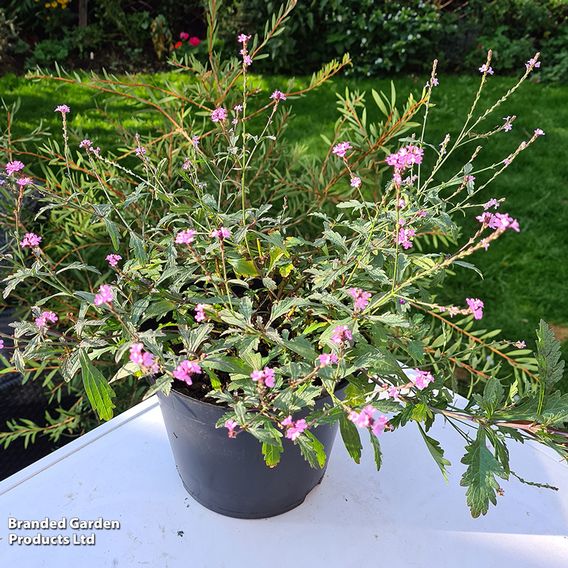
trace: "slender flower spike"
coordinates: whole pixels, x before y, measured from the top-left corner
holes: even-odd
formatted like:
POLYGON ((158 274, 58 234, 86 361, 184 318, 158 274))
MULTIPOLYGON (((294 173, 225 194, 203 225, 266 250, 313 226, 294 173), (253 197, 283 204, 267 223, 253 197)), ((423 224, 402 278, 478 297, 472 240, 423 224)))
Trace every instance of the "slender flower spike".
POLYGON ((318 357, 318 362, 320 367, 323 368, 329 366, 333 364, 337 364, 339 359, 338 358, 337 354, 333 353, 323 353, 325 354, 320 354, 318 357))
POLYGON ((231 438, 236 438, 237 433, 235 430, 238 426, 237 422, 233 420, 227 420, 224 425, 226 429, 227 427, 228 433, 228 437, 231 438))
POLYGON ((101 285, 98 292, 94 298, 94 306, 100 306, 106 303, 110 305, 113 300, 113 293, 111 285, 101 285))
POLYGON ((202 369, 200 365, 195 361, 183 360, 175 369, 172 374, 174 378, 184 382, 189 385, 191 385, 193 381, 192 380, 193 375, 200 374, 202 373, 202 369))
POLYGON ((20 243, 21 248, 34 248, 39 246, 42 240, 42 237, 37 235, 34 233, 25 233, 24 237, 20 243))
POLYGON ((348 142, 340 142, 334 146, 332 152, 337 156, 341 158, 344 158, 346 154, 352 147, 350 143, 348 142))
POLYGON ((8 162, 6 165, 5 170, 7 175, 11 175, 24 169, 24 165, 21 161, 17 160, 13 160, 15 161, 8 162))
POLYGON ((331 340, 334 343, 338 345, 342 345, 352 340, 353 339, 351 330, 347 326, 343 325, 339 325, 334 328, 332 333, 331 340))
POLYGON ((433 376, 430 372, 421 370, 416 370, 416 374, 410 377, 415 386, 419 390, 424 390, 431 383, 435 380, 433 376))
POLYGON ((39 316, 34 319, 36 326, 40 329, 45 329, 48 327, 48 323, 56 323, 58 320, 58 316, 54 312, 50 311, 43 311, 39 316))
POLYGON ((213 230, 210 234, 211 238, 216 238, 223 242, 224 239, 228 239, 231 235, 231 230, 227 228, 225 228, 221 226, 217 229, 213 230))
POLYGON ((305 419, 300 419, 296 421, 293 421, 291 416, 289 416, 280 424, 286 428, 286 438, 294 441, 309 427, 305 419))
POLYGON ((199 324, 207 319, 205 312, 205 304, 197 304, 195 310, 195 319, 199 324))
POLYGON ((492 68, 492 67, 485 63, 479 69, 480 72, 484 74, 494 75, 494 72, 492 68))
POLYGON ((270 97, 270 99, 272 99, 278 102, 279 101, 285 101, 287 98, 285 94, 279 90, 275 90, 270 97))
POLYGON ((123 259, 122 258, 121 255, 113 253, 106 256, 106 260, 110 266, 114 268, 118 265, 119 261, 123 259))
POLYGON ((211 120, 215 123, 223 122, 227 119, 228 113, 226 109, 222 107, 217 107, 211 114, 211 120))
POLYGON ((54 112, 58 112, 62 114, 63 115, 69 113, 71 110, 69 106, 65 104, 64 104, 57 106, 54 110, 54 112))
POLYGON ((363 311, 368 305, 372 296, 372 294, 363 290, 359 288, 351 288, 346 292, 354 299, 354 307, 355 311, 363 311))
POLYGON ((194 242, 195 234, 196 236, 196 231, 192 229, 189 229, 178 232, 175 239, 175 244, 185 244, 189 245, 194 242))
POLYGON ((470 310, 474 317, 474 319, 478 320, 482 319, 483 315, 484 302, 482 300, 475 298, 466 298, 466 302, 470 310))
POLYGON ((251 35, 247 35, 243 33, 242 33, 238 35, 237 40, 239 43, 244 44, 248 42, 251 39, 251 35))

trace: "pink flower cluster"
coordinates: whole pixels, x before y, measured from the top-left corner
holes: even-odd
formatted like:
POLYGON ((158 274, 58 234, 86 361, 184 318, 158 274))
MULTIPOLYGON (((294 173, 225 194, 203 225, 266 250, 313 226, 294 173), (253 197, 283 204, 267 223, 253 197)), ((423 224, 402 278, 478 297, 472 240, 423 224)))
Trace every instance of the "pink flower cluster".
POLYGON ((228 114, 227 110, 223 107, 217 107, 211 114, 211 120, 215 123, 223 122, 227 119, 228 115, 228 114))
POLYGON ((355 311, 363 311, 368 305, 372 296, 371 292, 366 292, 359 288, 351 288, 346 292, 354 299, 354 307, 355 311))
POLYGON ((200 323, 206 320, 205 308, 205 304, 197 304, 195 308, 195 320, 199 323, 200 323))
POLYGON ((527 61, 525 64, 527 70, 531 70, 535 68, 540 68, 541 64, 541 62, 537 60, 536 56, 527 61))
POLYGON ((6 164, 5 169, 7 175, 12 175, 24 169, 25 166, 22 162, 18 160, 13 160, 15 161, 11 161, 6 164))
POLYGON ((354 423, 357 426, 361 428, 370 428, 373 434, 377 436, 384 432, 385 429, 388 424, 388 418, 383 415, 375 418, 376 409, 370 405, 366 405, 359 413, 353 410, 349 412, 348 419, 354 423))
POLYGON ((122 256, 118 254, 112 253, 107 255, 105 259, 111 267, 116 267, 118 264, 121 259, 122 261, 122 256))
POLYGON ((0 339, 0 350, 4 349, 5 345, 4 340, 0 339))
POLYGON ((323 368, 333 364, 337 364, 339 360, 337 354, 333 353, 325 353, 318 356, 318 360, 319 366, 323 368))
POLYGON ((350 186, 357 189, 361 187, 361 182, 362 184, 361 178, 357 176, 352 176, 350 179, 350 186))
POLYGON ((485 226, 500 232, 510 229, 519 232, 520 230, 519 222, 506 213, 491 213, 485 210, 481 215, 476 217, 477 220, 485 226))
POLYGON ((97 156, 100 156, 100 147, 94 147, 90 139, 83 139, 79 145, 79 148, 84 149, 89 153, 89 152, 97 156))
POLYGON ((54 312, 50 311, 42 311, 40 315, 34 319, 36 326, 40 329, 44 329, 48 327, 48 323, 56 323, 58 320, 58 316, 54 312))
POLYGON ((338 345, 342 345, 352 340, 353 339, 351 330, 345 325, 339 325, 334 328, 332 333, 331 340, 334 343, 338 345))
POLYGON ((54 110, 54 112, 58 112, 64 115, 70 112, 71 110, 69 106, 65 104, 61 104, 63 105, 58 105, 54 110))
POLYGON ((240 53, 243 58, 243 63, 246 68, 252 64, 252 59, 248 52, 247 47, 247 43, 252 37, 243 33, 242 33, 237 36, 237 41, 242 44, 242 49, 241 47, 240 53))
POLYGON ((175 240, 175 244, 185 244, 189 245, 189 244, 193 243, 196 233, 196 231, 192 229, 187 229, 181 231, 177 233, 175 240))
POLYGON ((417 372, 410 377, 410 378, 413 383, 418 390, 422 390, 426 388, 431 383, 435 380, 433 376, 430 372, 421 370, 414 370, 417 372))
POLYGON ((101 285, 97 293, 94 298, 94 306, 100 306, 106 303, 111 304, 113 300, 113 293, 111 285, 101 285))
POLYGON ((210 234, 211 238, 216 238, 222 241, 222 240, 227 239, 231 236, 231 230, 222 226, 217 229, 213 230, 210 234))
POLYGON ((333 154, 341 158, 345 158, 346 154, 352 147, 350 143, 348 142, 340 142, 334 146, 332 150, 333 154))
POLYGON ((484 74, 494 75, 494 72, 491 66, 490 66, 486 63, 484 63, 479 69, 480 72, 484 74))
POLYGON ((254 370, 250 376, 253 381, 271 388, 275 386, 275 370, 266 366, 263 370, 254 370))
POLYGON ((474 317, 474 319, 478 320, 482 319, 483 315, 484 302, 477 298, 466 298, 466 302, 470 310, 474 317))
POLYGON ((401 148, 395 153, 390 154, 386 159, 386 163, 394 168, 393 180, 396 185, 400 185, 402 182, 402 172, 416 164, 421 164, 423 159, 424 150, 417 146, 411 144, 401 148))
POLYGON ((270 99, 277 101, 285 101, 287 98, 285 94, 279 90, 276 90, 271 94, 270 99))
POLYGON ((184 360, 173 370, 173 377, 190 385, 193 383, 192 379, 193 375, 200 374, 202 373, 202 369, 200 365, 195 361, 184 360))
POLYGON ((286 432, 285 437, 291 440, 294 441, 309 427, 305 419, 300 419, 296 421, 293 421, 291 416, 289 416, 281 422, 281 425, 286 428, 286 432))
POLYGON ((143 343, 133 343, 130 348, 130 353, 129 360, 140 367, 146 373, 157 373, 159 370, 159 366, 152 354, 143 350, 143 343))
POLYGON ((42 240, 42 237, 37 235, 34 233, 26 233, 20 243, 21 248, 34 248, 39 246, 42 240))
POLYGON ((397 241, 405 250, 413 247, 412 240, 416 234, 414 229, 410 228, 406 228, 403 226, 405 222, 403 218, 399 222, 399 230, 397 236, 397 241))

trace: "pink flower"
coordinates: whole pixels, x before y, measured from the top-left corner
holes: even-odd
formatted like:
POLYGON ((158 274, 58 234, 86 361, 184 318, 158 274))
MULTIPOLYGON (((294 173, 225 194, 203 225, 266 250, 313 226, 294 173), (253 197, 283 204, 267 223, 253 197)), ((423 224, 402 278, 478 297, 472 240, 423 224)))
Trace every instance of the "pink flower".
POLYGON ((337 156, 341 158, 344 158, 347 152, 348 151, 353 148, 349 142, 340 142, 334 146, 332 152, 337 156))
POLYGON ((39 246, 43 238, 33 233, 25 233, 24 237, 20 243, 21 248, 34 248, 39 246))
POLYGON ((100 306, 106 303, 111 304, 113 300, 113 293, 111 285, 101 285, 97 293, 94 298, 94 306, 100 306))
POLYGON ((255 382, 259 382, 260 385, 264 385, 272 389, 275 385, 275 370, 266 366, 263 370, 255 370, 251 373, 250 378, 255 382))
POLYGON ((15 161, 8 162, 6 165, 5 170, 7 175, 11 175, 24 169, 24 165, 21 161, 17 160, 13 160, 15 161))
POLYGON ((287 98, 285 94, 279 90, 275 90, 270 97, 270 99, 272 99, 276 101, 285 101, 287 98))
POLYGON ((390 386, 387 391, 387 394, 388 398, 391 398, 396 401, 400 401, 399 392, 398 388, 395 386, 390 386))
POLYGON ((197 36, 194 36, 190 37, 188 42, 191 46, 195 47, 199 45, 201 42, 200 38, 196 37, 197 36))
POLYGON ((337 364, 339 359, 338 358, 337 354, 333 353, 323 353, 325 354, 320 354, 318 357, 319 366, 323 368, 333 364, 337 364))
POLYGON ((251 39, 251 35, 247 35, 243 33, 242 33, 238 35, 237 40, 240 43, 245 44, 249 40, 251 39))
POLYGON ((189 39, 189 34, 186 32, 181 32, 179 36, 179 38, 183 41, 185 41, 189 39))
POLYGON ((481 73, 486 74, 493 75, 494 73, 493 69, 489 65, 485 63, 479 69, 479 70, 481 73))
POLYGON ((439 81, 437 77, 434 76, 432 79, 432 86, 437 86, 439 85, 439 81))
POLYGON ((479 299, 470 298, 466 298, 466 302, 470 310, 474 317, 474 319, 479 320, 483 318, 483 314, 484 302, 479 299))
POLYGON ((465 182, 469 184, 473 184, 475 181, 475 176, 471 175, 467 175, 465 178, 465 182))
POLYGON ((211 120, 215 123, 221 122, 225 121, 228 115, 228 114, 227 110, 223 107, 217 107, 211 114, 211 120))
POLYGON ((355 311, 363 311, 368 305, 373 294, 366 292, 359 288, 351 288, 346 292, 354 299, 354 307, 355 311))
POLYGON ((188 245, 194 242, 195 234, 196 236, 196 231, 192 229, 189 229, 178 232, 175 239, 175 244, 186 244, 188 245))
POLYGON ((4 340, 0 339, 0 350, 4 349, 5 345, 4 340))
POLYGON ((243 57, 243 64, 247 67, 251 65, 253 61, 251 56, 248 54, 244 54, 243 57))
POLYGON ((408 249, 413 246, 412 239, 415 235, 415 229, 400 227, 398 234, 397 241, 398 239, 398 244, 402 245, 404 249, 408 249))
POLYGON ((526 342, 522 340, 521 340, 514 343, 512 344, 519 349, 524 349, 526 346, 526 342))
POLYGON ((352 176, 350 182, 351 187, 356 188, 360 188, 361 186, 361 178, 356 176, 352 176))
POLYGON ((351 330, 345 325, 339 325, 334 328, 332 333, 331 340, 334 344, 341 345, 350 341, 353 339, 351 330))
POLYGON ((131 345, 129 358, 132 362, 140 367, 146 373, 151 373, 153 374, 159 372, 159 366, 155 360, 154 356, 151 353, 143 351, 143 343, 135 343, 131 345))
POLYGON ((58 316, 54 312, 50 311, 43 311, 39 316, 34 319, 36 326, 40 329, 44 329, 48 327, 48 323, 56 323, 58 320, 58 316))
POLYGON ((34 182, 33 181, 31 178, 27 177, 21 177, 23 178, 19 178, 16 182, 20 187, 27 187, 25 186, 30 185, 34 182))
POLYGON ((195 320, 200 323, 206 320, 205 308, 205 304, 197 304, 195 310, 195 320))
POLYGON ((503 130, 507 132, 508 132, 512 130, 512 121, 513 117, 509 116, 505 117, 502 119, 505 120, 505 125, 504 123, 503 130))
POLYGON ((222 226, 217 229, 213 230, 210 234, 211 238, 216 238, 222 241, 222 240, 227 239, 231 236, 231 230, 223 227, 222 226))
POLYGON ((79 148, 84 149, 90 149, 92 146, 92 142, 88 139, 83 139, 79 145, 79 148))
POLYGON ((543 130, 539 128, 538 128, 534 130, 534 135, 538 137, 540 136, 544 136, 545 134, 543 130))
POLYGON ((509 229, 520 232, 519 222, 506 213, 496 213, 494 214, 486 211, 475 218, 484 225, 496 231, 502 232, 509 229))
POLYGON ((375 418, 376 409, 371 405, 367 405, 359 412, 352 410, 348 415, 348 419, 354 423, 357 426, 361 428, 370 428, 374 435, 378 436, 383 433, 388 424, 388 419, 386 416, 382 415, 377 418, 375 418))
POLYGON ((140 158, 143 158, 146 154, 146 148, 142 146, 138 146, 135 151, 136 156, 140 158))
POLYGON ((433 376, 430 372, 421 370, 415 370, 416 374, 410 377, 411 380, 414 384, 417 389, 422 390, 426 388, 429 384, 435 380, 433 376))
POLYGON ((373 424, 371 428, 372 433, 376 436, 378 436, 383 433, 388 424, 388 417, 382 415, 375 419, 374 418, 373 424))
POLYGON ((122 258, 121 255, 112 253, 112 254, 107 255, 105 259, 111 267, 116 267, 122 258))
POLYGON ((492 207, 496 209, 500 206, 500 202, 496 199, 495 198, 491 198, 488 202, 486 202, 483 206, 485 210, 492 208, 492 207))
POLYGON ((224 426, 227 428, 228 432, 228 437, 231 438, 236 438, 237 433, 235 431, 236 427, 237 429, 238 423, 235 421, 230 419, 225 422, 224 426))
POLYGON ((289 416, 284 420, 282 421, 281 425, 286 427, 286 438, 294 441, 309 427, 305 419, 300 419, 296 421, 293 421, 291 416, 289 416))
POLYGON ((195 361, 183 360, 175 369, 173 372, 173 377, 190 385, 192 384, 192 376, 198 374, 202 374, 202 369, 200 365, 195 361))
POLYGON ((539 68, 541 66, 541 62, 537 60, 536 56, 527 61, 525 64, 527 70, 531 70, 535 68, 539 68))
POLYGON ((390 154, 386 159, 386 163, 391 166, 394 167, 396 172, 399 173, 415 164, 421 164, 423 159, 424 150, 416 145, 408 145, 401 148, 395 153, 390 154))
POLYGON ((69 106, 65 104, 57 106, 54 110, 54 112, 59 112, 63 115, 69 113, 71 110, 69 106))

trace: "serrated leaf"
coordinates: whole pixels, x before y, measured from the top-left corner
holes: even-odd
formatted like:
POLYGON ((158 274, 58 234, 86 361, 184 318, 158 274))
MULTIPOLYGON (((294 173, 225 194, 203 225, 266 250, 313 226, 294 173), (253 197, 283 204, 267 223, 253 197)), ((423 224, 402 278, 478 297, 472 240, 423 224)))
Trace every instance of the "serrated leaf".
POLYGON ((342 415, 340 421, 340 431, 345 447, 355 463, 359 464, 361 456, 362 446, 359 433, 356 426, 344 415, 342 415))
POLYGON ((537 332, 537 340, 536 344, 537 350, 537 362, 540 377, 544 380, 545 385, 549 389, 562 379, 565 363, 561 358, 561 348, 560 343, 556 338, 550 326, 543 320, 541 320, 537 332))
POLYGON ((266 443, 262 443, 262 452, 266 464, 269 468, 273 468, 277 466, 280 461, 281 455, 283 450, 282 446, 279 446, 266 443))
POLYGON ((487 447, 485 430, 480 428, 474 441, 466 446, 466 453, 461 462, 468 466, 459 483, 467 488, 466 497, 472 516, 476 518, 487 513, 490 503, 496 505, 496 492, 500 487, 496 477, 506 479, 507 477, 503 467, 487 447))
POLYGON ((324 447, 318 439, 310 432, 306 430, 297 440, 298 444, 303 457, 306 459, 312 468, 323 468, 325 464, 326 458, 324 447))
POLYGON ((101 420, 110 420, 113 416, 113 411, 114 405, 111 398, 114 397, 114 392, 106 379, 102 374, 91 362, 85 352, 81 351, 80 358, 83 384, 89 401, 101 420))
POLYGON ((448 481, 448 477, 446 467, 451 465, 450 461, 444 458, 444 452, 440 445, 440 443, 426 434, 422 426, 419 424, 418 426, 423 439, 430 453, 434 459, 436 463, 440 469, 445 480, 448 481))
POLYGON ((379 440, 376 435, 369 431, 370 440, 373 447, 375 464, 378 472, 382 465, 382 453, 379 440))

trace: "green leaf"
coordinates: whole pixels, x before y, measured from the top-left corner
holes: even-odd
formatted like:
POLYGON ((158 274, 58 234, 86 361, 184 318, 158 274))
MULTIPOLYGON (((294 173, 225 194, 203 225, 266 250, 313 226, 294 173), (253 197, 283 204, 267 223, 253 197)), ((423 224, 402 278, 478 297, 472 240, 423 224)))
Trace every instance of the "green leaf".
POLYGON ((340 430, 343 441, 348 452, 357 465, 360 463, 362 445, 357 427, 344 415, 342 415, 340 421, 340 430))
POLYGON ((306 300, 301 298, 286 298, 286 299, 276 302, 272 306, 270 319, 268 325, 280 317, 289 312, 294 308, 300 306, 304 306, 310 303, 306 300))
POLYGON ((145 264, 147 260, 147 255, 144 247, 144 243, 140 237, 136 233, 132 232, 130 234, 130 249, 132 250, 137 261, 142 264, 145 264))
POLYGON ((266 465, 270 468, 274 468, 279 463, 284 447, 266 443, 262 443, 262 451, 266 465))
POLYGON ((112 399, 114 392, 103 375, 91 362, 85 352, 81 352, 80 357, 83 384, 88 398, 91 405, 98 415, 101 420, 110 420, 113 416, 113 410, 114 406, 112 399))
POLYGON ((537 332, 537 340, 536 344, 537 350, 537 362, 540 376, 544 381, 545 385, 549 388, 553 386, 562 379, 565 363, 561 358, 561 348, 560 343, 555 337, 550 327, 545 321, 541 320, 537 332))
POLYGON ((382 453, 379 440, 376 435, 375 435, 369 430, 369 434, 372 446, 373 446, 375 463, 378 471, 379 471, 382 465, 382 453))
POLYGON ((318 439, 310 432, 306 431, 297 439, 302 455, 308 462, 312 468, 323 468, 325 464, 326 458, 324 447, 318 439))
POLYGON ((242 258, 240 259, 228 259, 229 264, 233 267, 235 273, 240 276, 250 277, 254 277, 258 276, 258 272, 253 262, 242 258))
POLYGON ((496 492, 500 487, 496 479, 496 475, 503 479, 507 478, 503 467, 487 447, 486 442, 486 435, 484 429, 480 428, 474 441, 466 446, 466 454, 460 462, 468 466, 461 479, 460 485, 467 487, 466 497, 472 516, 476 518, 487 513, 490 503, 496 505, 496 492))
POLYGON ((482 400, 482 405, 487 414, 491 416, 502 402, 504 394, 504 388, 497 377, 490 377, 487 381, 484 388, 482 400))
POLYGON ((118 230, 118 226, 112 221, 107 217, 105 217, 104 220, 105 225, 112 242, 112 244, 115 250, 118 250, 120 245, 120 234, 118 230))
POLYGON ((444 452, 440 445, 440 443, 426 434, 422 426, 419 424, 419 429, 423 439, 430 453, 434 459, 436 463, 440 469, 445 480, 448 481, 448 477, 446 469, 446 466, 450 466, 451 464, 444 456, 444 452))
POLYGON ((163 392, 166 396, 170 394, 173 381, 173 378, 169 375, 163 375, 156 380, 150 387, 144 395, 144 400, 148 398, 154 394, 159 391, 163 392))

